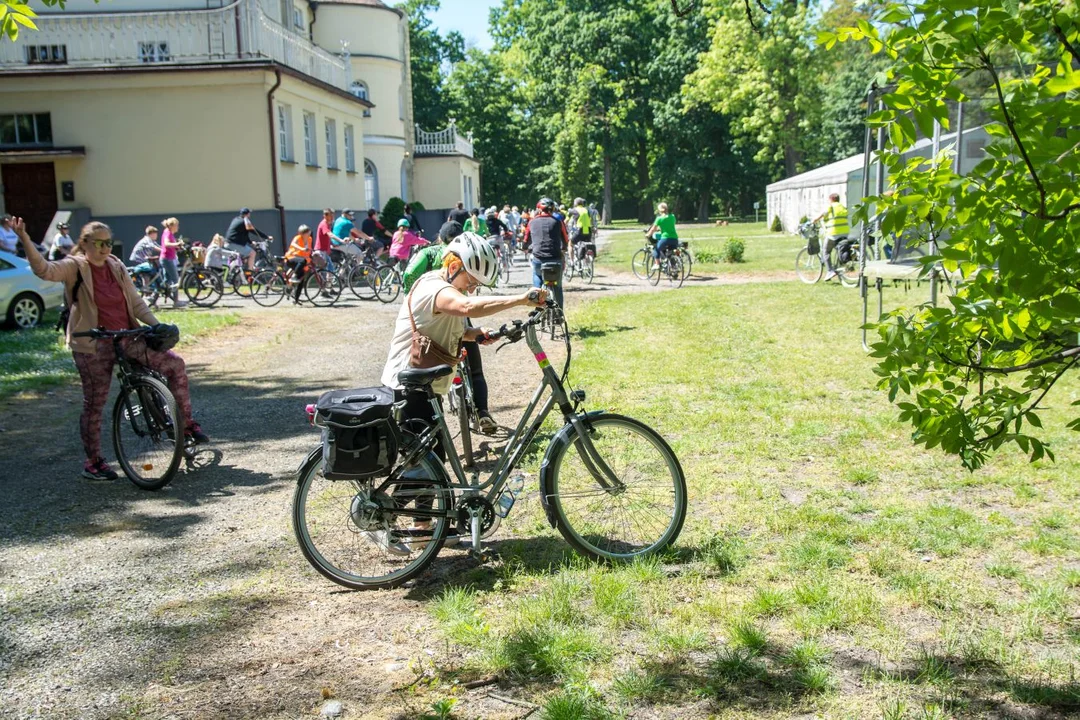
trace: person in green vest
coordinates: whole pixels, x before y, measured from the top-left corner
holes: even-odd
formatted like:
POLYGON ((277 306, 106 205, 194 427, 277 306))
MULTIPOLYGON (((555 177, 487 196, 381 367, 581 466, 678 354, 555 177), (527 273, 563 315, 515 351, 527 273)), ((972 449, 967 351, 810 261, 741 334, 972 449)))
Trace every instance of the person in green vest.
POLYGON ((830 196, 830 203, 827 209, 813 221, 816 223, 823 222, 824 227, 825 243, 822 249, 828 273, 825 277, 826 282, 839 274, 832 265, 831 252, 841 239, 846 238, 850 231, 847 208, 841 203, 839 194, 833 192, 830 196))
POLYGON ((581 259, 588 248, 588 244, 591 242, 593 229, 592 217, 584 199, 579 197, 574 200, 574 207, 570 212, 570 216, 574 230, 570 240, 571 247, 577 258, 581 259))
POLYGON ((472 232, 486 238, 488 234, 488 228, 485 219, 481 214, 479 208, 473 208, 469 219, 464 224, 463 228, 465 232, 472 232))

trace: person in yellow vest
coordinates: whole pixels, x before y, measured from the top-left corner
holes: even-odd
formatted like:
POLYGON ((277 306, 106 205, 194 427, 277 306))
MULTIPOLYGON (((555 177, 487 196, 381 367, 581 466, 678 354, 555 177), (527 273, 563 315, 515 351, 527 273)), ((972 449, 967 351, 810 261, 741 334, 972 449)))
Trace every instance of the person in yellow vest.
POLYGON ((826 281, 836 277, 838 273, 832 264, 830 253, 842 238, 846 238, 850 231, 847 208, 841 203, 839 194, 833 193, 830 197, 830 203, 827 209, 813 221, 817 223, 823 221, 825 241, 822 249, 828 273, 825 277, 826 281))
POLYGON ((574 200, 574 206, 570 213, 571 226, 575 229, 570 239, 570 246, 578 259, 582 258, 592 239, 592 217, 588 209, 585 205, 585 200, 579 197, 574 200))

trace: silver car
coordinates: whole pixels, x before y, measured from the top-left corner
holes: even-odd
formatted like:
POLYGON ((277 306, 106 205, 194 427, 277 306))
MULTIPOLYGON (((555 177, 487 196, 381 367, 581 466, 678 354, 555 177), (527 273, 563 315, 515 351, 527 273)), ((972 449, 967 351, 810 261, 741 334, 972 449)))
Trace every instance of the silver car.
POLYGON ((34 327, 40 323, 46 311, 61 305, 64 298, 64 287, 62 283, 44 281, 34 275, 27 261, 11 253, 0 251, 0 311, 10 327, 24 329, 34 327))

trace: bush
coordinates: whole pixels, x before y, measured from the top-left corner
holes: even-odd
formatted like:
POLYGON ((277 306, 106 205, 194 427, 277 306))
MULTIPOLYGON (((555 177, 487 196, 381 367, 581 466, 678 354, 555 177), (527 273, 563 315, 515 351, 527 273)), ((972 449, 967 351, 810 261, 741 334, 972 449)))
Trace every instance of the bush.
POLYGON ((783 226, 781 221, 778 215, 775 215, 770 227, 770 231, 777 233, 783 232, 783 226))
POLYGON ((414 212, 425 211, 426 207, 419 201, 411 201, 406 204, 410 205, 414 212))
POLYGON ((743 241, 737 238, 731 238, 726 243, 724 247, 724 260, 729 263, 740 263, 744 261, 744 257, 745 245, 743 241))
POLYGON ((381 216, 381 221, 384 226, 388 228, 394 228, 399 220, 404 216, 404 201, 398 197, 393 197, 388 200, 383 209, 381 216))

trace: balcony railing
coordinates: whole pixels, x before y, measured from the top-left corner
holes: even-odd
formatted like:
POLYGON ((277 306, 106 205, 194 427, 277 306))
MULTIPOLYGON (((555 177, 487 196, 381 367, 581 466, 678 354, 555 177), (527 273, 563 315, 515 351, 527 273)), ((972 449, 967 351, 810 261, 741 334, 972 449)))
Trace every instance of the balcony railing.
POLYGON ((473 136, 471 132, 462 136, 457 129, 455 120, 451 119, 449 127, 443 130, 435 132, 424 131, 420 127, 416 126, 415 154, 420 155, 462 155, 473 158, 473 136))
POLYGON ((348 90, 351 80, 350 63, 312 44, 307 38, 292 32, 267 15, 257 0, 237 0, 230 5, 218 9, 159 12, 103 13, 41 15, 34 21, 40 30, 21 32, 18 41, 0 43, 0 70, 29 64, 28 46, 64 46, 67 67, 122 66, 149 64, 200 64, 259 59, 271 59, 343 90, 348 90))

